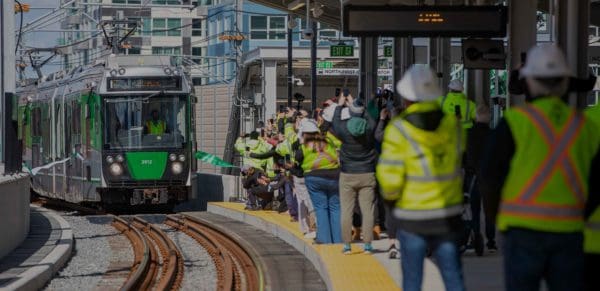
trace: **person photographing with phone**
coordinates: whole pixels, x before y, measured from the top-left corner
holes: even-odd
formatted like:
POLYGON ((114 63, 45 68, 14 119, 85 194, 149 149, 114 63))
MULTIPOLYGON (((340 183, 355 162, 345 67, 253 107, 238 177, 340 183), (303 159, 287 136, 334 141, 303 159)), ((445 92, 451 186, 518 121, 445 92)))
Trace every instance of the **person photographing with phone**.
POLYGON ((338 101, 338 105, 335 109, 331 124, 333 130, 341 142, 340 154, 341 172, 339 180, 340 190, 342 235, 344 246, 342 252, 350 255, 352 237, 351 233, 354 208, 357 199, 362 215, 362 229, 364 229, 364 253, 372 253, 373 249, 371 244, 373 237, 375 202, 375 190, 376 186, 375 171, 377 160, 377 153, 375 147, 374 131, 376 126, 376 121, 366 112, 365 103, 363 98, 354 99, 348 89, 344 89, 343 94, 338 101))
POLYGON ((448 86, 449 91, 446 95, 439 97, 439 102, 442 109, 446 114, 451 114, 456 116, 462 121, 463 128, 467 129, 472 128, 475 121, 476 106, 475 102, 469 100, 463 92, 464 88, 462 81, 458 79, 453 79, 448 86))

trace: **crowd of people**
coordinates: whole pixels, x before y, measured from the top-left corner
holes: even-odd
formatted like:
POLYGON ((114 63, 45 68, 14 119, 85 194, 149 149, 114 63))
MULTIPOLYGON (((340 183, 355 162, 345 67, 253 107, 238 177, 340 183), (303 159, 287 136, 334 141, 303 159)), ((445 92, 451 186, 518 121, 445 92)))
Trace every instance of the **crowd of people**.
MULTIPOLYGON (((476 104, 465 96, 462 81, 453 79, 444 95, 433 71, 427 67, 415 65, 406 72, 396 87, 397 99, 391 91, 385 90, 366 102, 362 95, 355 99, 347 90, 328 100, 313 112, 285 107, 259 131, 242 135, 234 146, 244 158, 244 186, 248 195, 246 210, 272 209, 274 199, 279 200, 278 212, 288 211, 291 221, 298 221, 301 232, 318 244, 342 244, 341 251, 345 254, 352 254, 352 242, 362 239, 364 253, 373 253, 372 243, 385 230, 390 238, 399 240, 404 290, 421 290, 424 259, 429 253, 435 260, 447 290, 465 290, 460 256, 466 245, 473 246, 480 256, 484 248, 484 239, 481 233, 480 216, 483 201, 486 245, 489 252, 497 251, 495 223, 502 234, 506 290, 538 290, 543 279, 550 290, 600 290, 593 273, 600 263, 600 181, 592 179, 600 174, 600 110, 598 106, 584 113, 569 106, 564 97, 578 81, 573 78, 561 50, 551 44, 532 48, 513 85, 522 88, 527 97, 527 104, 508 110, 496 128, 490 129, 490 108, 484 104, 476 104), (467 224, 464 217, 467 205, 473 216, 467 224)), ((393 243, 389 253, 397 252, 393 243)))

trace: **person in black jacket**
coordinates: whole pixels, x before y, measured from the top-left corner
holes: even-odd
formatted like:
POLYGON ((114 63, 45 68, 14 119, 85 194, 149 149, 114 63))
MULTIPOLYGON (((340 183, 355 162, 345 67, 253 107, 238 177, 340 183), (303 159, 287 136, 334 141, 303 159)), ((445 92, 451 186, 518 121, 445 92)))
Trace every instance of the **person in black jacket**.
POLYGON ((375 214, 375 190, 376 186, 375 169, 377 162, 377 153, 375 147, 374 133, 376 126, 376 121, 370 115, 365 113, 365 105, 361 98, 355 100, 350 94, 348 97, 340 96, 339 105, 335 110, 332 122, 333 130, 342 143, 340 151, 341 172, 339 181, 340 189, 342 233, 342 238, 344 245, 343 253, 351 253, 351 239, 352 219, 356 200, 358 200, 362 216, 362 229, 364 229, 364 250, 367 254, 372 252, 372 245, 375 214), (348 119, 343 112, 345 104, 349 113, 348 119))

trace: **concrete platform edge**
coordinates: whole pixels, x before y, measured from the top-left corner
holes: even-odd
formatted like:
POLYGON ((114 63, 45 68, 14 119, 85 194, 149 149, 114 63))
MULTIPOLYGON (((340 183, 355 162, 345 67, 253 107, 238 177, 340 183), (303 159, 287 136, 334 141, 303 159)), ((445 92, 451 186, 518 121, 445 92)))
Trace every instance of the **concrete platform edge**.
POLYGON ((214 205, 209 203, 207 209, 208 212, 220 215, 246 223, 271 234, 281 239, 293 247, 305 256, 314 266, 326 284, 328 290, 333 290, 330 276, 327 269, 318 252, 305 241, 299 238, 284 228, 280 226, 269 223, 261 218, 249 215, 233 210, 214 205))
POLYGON ((53 218, 59 223, 61 231, 61 237, 58 244, 54 248, 43 260, 39 262, 37 266, 30 268, 19 276, 20 278, 7 286, 7 290, 37 290, 42 288, 52 277, 56 273, 64 266, 69 259, 72 253, 74 240, 73 237, 73 232, 69 223, 57 213, 31 204, 31 207, 42 213, 45 216, 53 218))

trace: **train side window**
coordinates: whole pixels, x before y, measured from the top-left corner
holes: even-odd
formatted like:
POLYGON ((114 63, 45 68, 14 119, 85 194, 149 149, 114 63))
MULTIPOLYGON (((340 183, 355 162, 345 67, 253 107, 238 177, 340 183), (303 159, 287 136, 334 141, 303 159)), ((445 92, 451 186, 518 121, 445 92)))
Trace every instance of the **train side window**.
POLYGON ((41 136, 41 109, 39 108, 35 108, 33 109, 32 118, 32 135, 35 136, 41 136))
POLYGON ((77 101, 73 101, 73 110, 71 126, 72 126, 72 133, 75 134, 80 134, 81 132, 81 106, 77 101))

